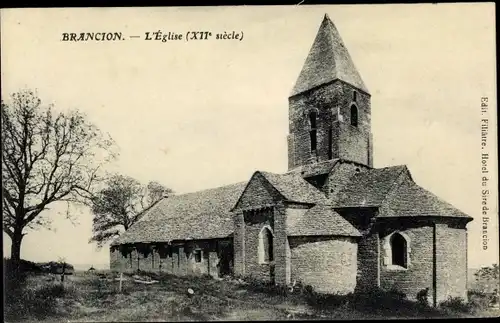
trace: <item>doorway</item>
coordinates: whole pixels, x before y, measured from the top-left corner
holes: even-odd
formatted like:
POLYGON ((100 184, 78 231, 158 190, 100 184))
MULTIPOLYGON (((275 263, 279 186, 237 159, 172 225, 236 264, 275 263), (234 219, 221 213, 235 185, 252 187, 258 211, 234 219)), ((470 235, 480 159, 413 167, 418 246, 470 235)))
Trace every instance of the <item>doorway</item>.
POLYGON ((219 244, 219 261, 218 265, 219 273, 219 277, 222 277, 227 275, 231 275, 233 272, 233 250, 232 245, 224 243, 225 244, 219 244))

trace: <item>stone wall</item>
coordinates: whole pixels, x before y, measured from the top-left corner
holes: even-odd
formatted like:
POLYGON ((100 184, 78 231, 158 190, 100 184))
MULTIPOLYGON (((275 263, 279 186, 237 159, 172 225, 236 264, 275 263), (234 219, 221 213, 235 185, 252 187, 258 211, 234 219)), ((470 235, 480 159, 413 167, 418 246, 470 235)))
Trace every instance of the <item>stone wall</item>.
POLYGON ((339 131, 338 146, 339 148, 338 157, 360 163, 371 167, 373 160, 371 122, 371 99, 370 95, 359 91, 350 85, 344 82, 340 82, 341 86, 341 93, 339 105, 339 114, 338 119, 340 124, 339 131), (358 127, 351 126, 351 113, 350 109, 353 104, 358 108, 358 127), (353 102, 353 92, 357 92, 357 99, 353 102))
POLYGON ((291 253, 291 280, 299 281, 306 285, 311 285, 316 291, 326 293, 336 293, 345 294, 354 291, 356 284, 357 262, 357 243, 353 238, 341 237, 289 237, 291 253))
POLYGON ((288 145, 289 169, 302 165, 318 161, 328 160, 334 158, 343 158, 371 166, 373 158, 372 145, 370 95, 359 91, 347 83, 338 80, 299 95, 289 98, 289 128, 288 145), (311 152, 309 113, 313 110, 317 111, 317 148, 315 153, 311 152), (350 108, 354 103, 358 110, 358 127, 352 126, 350 108), (357 92, 356 102, 353 101, 353 91, 357 92))
POLYGON ((163 248, 159 249, 150 244, 142 245, 129 245, 127 249, 120 250, 119 246, 110 248, 110 267, 112 271, 121 271, 131 273, 139 270, 149 272, 167 273, 177 275, 199 275, 208 274, 214 277, 219 277, 219 271, 218 264, 221 258, 221 244, 227 244, 232 245, 231 239, 214 239, 210 240, 195 240, 191 241, 177 242, 171 245, 163 245, 163 248), (194 255, 197 248, 201 251, 201 261, 197 262, 194 255))
POLYGON ((290 283, 291 275, 291 252, 287 234, 287 212, 285 207, 281 204, 274 207, 274 219, 275 235, 274 242, 275 264, 275 283, 282 285, 286 285, 290 283))
POLYGON ((467 301, 467 234, 465 229, 444 223, 440 223, 436 225, 436 278, 437 302, 445 301, 448 297, 460 297, 467 301))
POLYGON ((234 244, 234 273, 239 276, 245 276, 246 271, 245 266, 245 250, 246 246, 245 241, 246 237, 244 217, 242 211, 234 214, 233 218, 234 224, 234 232, 233 236, 234 244))
POLYGON ((372 208, 355 209, 349 208, 347 209, 336 209, 336 211, 353 225, 363 236, 358 240, 357 263, 357 276, 356 291, 362 292, 380 287, 380 273, 379 262, 380 257, 378 228, 375 226, 377 211, 372 208))
POLYGON ((275 260, 268 263, 259 263, 259 256, 258 252, 259 244, 259 234, 264 227, 270 228, 274 236, 273 240, 274 246, 274 259, 276 259, 276 235, 274 223, 274 215, 272 209, 249 211, 244 213, 244 260, 244 275, 263 281, 272 281, 272 272, 274 269, 275 260))
POLYGON ((396 289, 405 293, 409 299, 415 300, 418 292, 429 287, 429 292, 428 296, 430 301, 432 300, 433 290, 433 241, 434 229, 432 225, 428 224, 424 224, 420 226, 405 227, 404 225, 399 228, 395 228, 384 233, 382 233, 381 240, 381 287, 388 290, 392 289, 396 289), (400 267, 391 265, 387 248, 384 246, 389 238, 391 233, 396 230, 407 237, 408 248, 407 259, 407 268, 400 267))
POLYGON ((409 299, 416 299, 417 292, 429 287, 428 300, 431 305, 437 305, 450 297, 460 297, 467 301, 467 233, 463 222, 443 217, 441 218, 412 220, 395 219, 381 227, 381 287, 385 289, 397 288, 405 293, 409 299), (390 234, 396 231, 404 235, 408 243, 407 268, 400 268, 390 265, 387 252, 387 240, 390 234))
POLYGON ((358 128, 351 125, 347 123, 338 121, 334 126, 338 130, 336 134, 338 137, 334 137, 333 140, 339 142, 339 147, 338 158, 355 161, 364 164, 368 165, 369 163, 368 159, 369 143, 369 137, 363 132, 358 128))
POLYGON ((358 243, 358 266, 356 290, 361 292, 375 288, 380 287, 380 274, 379 261, 380 257, 379 242, 379 237, 377 233, 369 232, 362 236, 358 243))
MULTIPOLYGON (((270 185, 267 181, 260 173, 256 172, 243 193, 234 209, 234 243, 235 273, 242 276, 250 276, 256 279, 264 281, 274 281, 274 272, 276 265, 276 260, 281 246, 279 242, 282 235, 277 233, 278 228, 275 229, 275 210, 279 200, 282 198, 275 188, 270 185), (258 254, 259 240, 259 234, 264 227, 269 227, 273 234, 273 248, 275 260, 268 263, 260 263, 258 254)), ((285 225, 279 225, 279 230, 283 229, 285 225)))

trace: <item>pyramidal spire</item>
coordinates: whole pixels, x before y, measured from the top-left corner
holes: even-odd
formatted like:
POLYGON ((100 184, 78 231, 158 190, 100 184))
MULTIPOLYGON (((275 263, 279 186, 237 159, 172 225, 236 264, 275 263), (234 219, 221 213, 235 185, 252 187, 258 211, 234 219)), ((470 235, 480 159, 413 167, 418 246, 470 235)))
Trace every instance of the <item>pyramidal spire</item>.
POLYGON ((301 72, 297 80, 290 96, 293 96, 323 84, 339 79, 367 93, 369 93, 349 54, 337 29, 327 14, 325 14, 313 44, 306 59, 301 72))

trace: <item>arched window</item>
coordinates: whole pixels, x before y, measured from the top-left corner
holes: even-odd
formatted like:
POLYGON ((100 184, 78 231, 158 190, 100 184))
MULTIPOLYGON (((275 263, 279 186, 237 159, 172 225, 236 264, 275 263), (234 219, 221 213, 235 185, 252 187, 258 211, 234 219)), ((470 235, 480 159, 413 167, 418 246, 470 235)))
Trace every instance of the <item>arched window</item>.
POLYGON ((317 112, 313 110, 313 111, 310 112, 309 115, 310 128, 312 129, 316 129, 317 116, 317 112))
POLYGON ((358 125, 358 111, 357 107, 353 104, 351 107, 350 115, 351 125, 357 127, 358 125))
POLYGON ((407 252, 408 248, 406 239, 402 235, 398 233, 394 233, 390 239, 391 257, 391 261, 392 265, 395 265, 407 268, 407 252))
POLYGON ((259 242, 258 251, 259 259, 259 263, 263 264, 271 262, 274 259, 273 254, 273 235, 269 227, 265 226, 267 227, 262 228, 262 229, 259 234, 259 242))
POLYGON ((310 133, 310 142, 311 152, 312 152, 316 151, 317 147, 317 112, 313 110, 309 113, 310 133))

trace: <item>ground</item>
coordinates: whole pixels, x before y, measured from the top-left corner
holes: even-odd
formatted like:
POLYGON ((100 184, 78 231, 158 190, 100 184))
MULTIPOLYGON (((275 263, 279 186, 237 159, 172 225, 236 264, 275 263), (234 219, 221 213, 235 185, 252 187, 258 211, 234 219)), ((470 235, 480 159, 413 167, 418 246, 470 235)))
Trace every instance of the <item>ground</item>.
POLYGON ((160 277, 153 277, 159 282, 147 285, 135 282, 132 276, 124 276, 127 280, 123 282, 122 293, 118 292, 119 283, 111 273, 85 273, 77 272, 73 275, 67 276, 62 287, 58 275, 52 282, 49 275, 28 276, 23 296, 13 296, 6 308, 6 320, 10 322, 18 321, 63 322, 160 321, 241 320, 340 319, 375 319, 428 317, 456 317, 499 316, 499 310, 486 310, 472 314, 455 311, 424 308, 408 301, 388 300, 386 296, 375 295, 361 301, 343 296, 323 296, 313 293, 306 293, 303 289, 285 293, 285 289, 278 289, 255 282, 246 282, 236 279, 217 280, 207 277, 178 277, 165 275, 160 277), (188 289, 192 289, 193 294, 188 293, 188 289))

